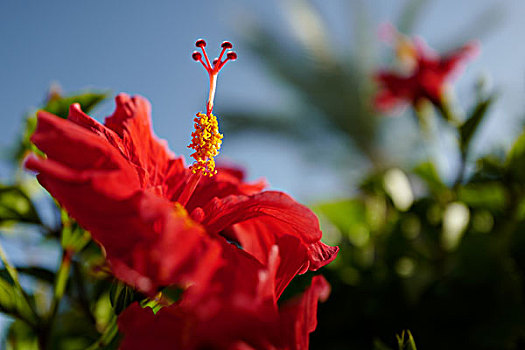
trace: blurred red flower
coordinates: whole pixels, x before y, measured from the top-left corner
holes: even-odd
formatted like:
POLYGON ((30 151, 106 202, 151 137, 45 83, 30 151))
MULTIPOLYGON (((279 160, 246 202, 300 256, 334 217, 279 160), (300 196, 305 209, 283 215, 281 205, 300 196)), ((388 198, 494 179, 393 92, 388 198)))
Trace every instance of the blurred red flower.
POLYGON ((479 50, 477 42, 470 42, 453 52, 440 56, 427 47, 421 39, 409 39, 397 33, 393 34, 398 37, 397 50, 398 56, 408 68, 408 72, 401 72, 393 70, 380 70, 375 74, 375 78, 379 85, 379 89, 375 97, 374 103, 375 107, 382 111, 388 111, 403 103, 408 103, 417 108, 418 104, 423 100, 428 100, 438 107, 442 106, 442 100, 446 85, 454 73, 458 71, 464 62, 476 56, 479 50))
POLYGON ((175 284, 185 286, 194 283, 206 284, 216 270, 228 262, 224 260, 224 250, 230 250, 234 254, 249 254, 265 265, 269 250, 276 244, 282 254, 277 281, 277 297, 296 274, 318 269, 334 259, 339 249, 320 243, 321 234, 317 218, 309 209, 299 204, 284 193, 271 191, 261 192, 265 182, 245 183, 241 171, 227 168, 219 169, 217 175, 210 178, 192 174, 181 157, 176 157, 167 149, 165 141, 158 140, 152 133, 149 102, 141 97, 132 97, 122 94, 116 97, 117 109, 102 125, 82 112, 77 104, 72 104, 67 121, 43 111, 38 112, 38 124, 32 139, 36 146, 46 154, 47 158, 29 157, 26 162, 26 168, 39 172, 38 180, 81 226, 90 231, 93 237, 104 249, 115 276, 143 292, 153 295, 160 287, 175 284), (242 249, 233 244, 223 244, 226 240, 240 244, 242 249))

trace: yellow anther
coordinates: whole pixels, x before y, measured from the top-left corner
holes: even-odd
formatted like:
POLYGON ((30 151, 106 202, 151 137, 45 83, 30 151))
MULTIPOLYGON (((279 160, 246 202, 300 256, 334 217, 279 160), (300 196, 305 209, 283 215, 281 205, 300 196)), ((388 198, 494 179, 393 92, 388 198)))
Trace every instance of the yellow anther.
POLYGON ((396 46, 396 55, 401 66, 409 72, 411 72, 415 67, 417 63, 417 49, 413 41, 409 38, 399 33, 398 35, 396 46))
POLYGON ((202 172, 203 175, 211 177, 216 174, 214 157, 218 155, 222 142, 223 135, 219 133, 218 123, 217 119, 213 114, 207 115, 199 112, 194 120, 195 131, 192 134, 192 142, 188 147, 196 151, 190 156, 196 160, 190 167, 193 173, 202 172))

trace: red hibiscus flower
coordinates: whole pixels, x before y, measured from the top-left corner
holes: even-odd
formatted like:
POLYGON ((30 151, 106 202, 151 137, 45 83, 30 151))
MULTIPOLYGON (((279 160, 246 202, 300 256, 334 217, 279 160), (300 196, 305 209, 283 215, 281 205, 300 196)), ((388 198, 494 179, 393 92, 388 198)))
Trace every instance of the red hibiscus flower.
MULTIPOLYGON (((81 226, 90 231, 93 237, 103 248, 116 277, 152 296, 161 286, 172 285, 206 284, 216 270, 226 263, 224 250, 231 250, 232 254, 250 254, 263 264, 271 246, 278 245, 284 263, 280 265, 277 297, 295 274, 317 269, 335 258, 338 248, 328 246, 320 242, 321 234, 317 219, 311 211, 283 193, 271 191, 260 192, 264 186, 263 182, 245 183, 241 172, 233 169, 215 169, 213 158, 220 145, 220 139, 209 101, 207 114, 198 114, 193 140, 195 164, 189 169, 180 157, 175 157, 167 148, 165 142, 157 139, 152 133, 149 102, 141 97, 132 97, 122 94, 116 97, 117 110, 102 125, 82 112, 77 104, 72 105, 67 121, 43 111, 38 113, 38 124, 32 139, 36 146, 46 154, 46 158, 30 157, 26 162, 27 168, 38 172, 38 180, 81 226), (223 244, 226 239, 240 244, 243 250, 232 244, 223 244)), ((222 67, 226 61, 219 60, 213 65, 222 67)), ((227 59, 234 59, 230 52, 227 59)))
POLYGON ((124 336, 121 346, 122 350, 131 350, 148 348, 163 349, 276 349, 303 350, 308 349, 309 335, 316 327, 317 302, 327 299, 330 287, 322 276, 315 276, 309 288, 301 295, 284 302, 279 308, 275 301, 276 286, 275 279, 279 273, 277 267, 279 262, 278 246, 273 246, 268 257, 268 264, 266 268, 248 254, 224 257, 230 261, 236 261, 235 265, 229 264, 218 270, 213 279, 205 287, 205 293, 189 289, 179 302, 162 308, 155 315, 149 307, 143 308, 137 303, 133 304, 119 316, 119 327, 124 336))
POLYGON ((410 39, 395 33, 397 37, 397 52, 400 59, 408 63, 408 72, 401 72, 390 70, 381 70, 374 76, 380 86, 375 98, 374 104, 379 110, 388 111, 401 104, 408 103, 416 107, 423 100, 428 100, 438 107, 442 105, 446 84, 451 78, 453 74, 459 70, 464 62, 478 54, 478 45, 474 42, 469 43, 457 50, 440 57, 426 46, 421 39, 410 39))

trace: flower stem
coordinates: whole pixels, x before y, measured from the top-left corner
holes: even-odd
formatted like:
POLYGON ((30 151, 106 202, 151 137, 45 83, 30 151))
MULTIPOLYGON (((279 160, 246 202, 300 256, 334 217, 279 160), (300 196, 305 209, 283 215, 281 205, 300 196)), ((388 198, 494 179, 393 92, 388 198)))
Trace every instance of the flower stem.
POLYGON ((63 250, 61 262, 57 272, 54 287, 54 293, 52 303, 44 325, 39 329, 38 336, 39 348, 42 350, 47 349, 48 345, 49 336, 51 333, 58 310, 66 289, 74 251, 67 248, 63 250))
POLYGON ((91 323, 96 324, 96 319, 91 310, 90 304, 87 291, 85 285, 80 265, 78 261, 72 261, 72 265, 73 273, 72 278, 76 285, 78 292, 78 302, 88 318, 90 319, 91 323))
POLYGON ((71 266, 71 262, 73 254, 73 250, 65 249, 63 252, 61 263, 57 273, 57 276, 55 281, 54 294, 52 306, 50 310, 49 319, 52 320, 56 314, 61 300, 64 294, 66 288, 70 270, 71 266))
POLYGON ((103 349, 107 347, 114 339, 118 334, 118 330, 117 317, 113 316, 106 327, 104 332, 99 339, 88 348, 85 350, 90 350, 103 349))

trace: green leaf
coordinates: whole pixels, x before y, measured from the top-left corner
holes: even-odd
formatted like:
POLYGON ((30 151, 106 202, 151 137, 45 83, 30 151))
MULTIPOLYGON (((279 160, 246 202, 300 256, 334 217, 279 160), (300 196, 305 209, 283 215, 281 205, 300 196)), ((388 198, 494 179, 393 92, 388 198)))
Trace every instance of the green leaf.
POLYGON ((410 331, 408 330, 403 330, 401 336, 397 335, 396 336, 398 342, 399 350, 417 350, 416 347, 414 339, 410 331))
POLYGON ((458 190, 458 200, 463 202, 470 207, 487 209, 492 210, 503 210, 506 202, 506 196, 505 189, 501 183, 494 181, 496 182, 471 183, 461 187, 458 190))
POLYGON ((354 226, 366 224, 366 209, 364 204, 359 200, 342 200, 344 201, 322 203, 314 207, 315 211, 321 214, 325 217, 343 233, 347 233, 351 232, 354 226))
MULTIPOLYGON (((84 92, 82 93, 66 96, 60 96, 59 94, 55 94, 49 97, 42 109, 48 112, 66 119, 69 112, 69 106, 74 103, 79 103, 83 111, 87 113, 93 109, 93 108, 109 96, 109 92, 84 92)), ((31 143, 30 138, 36 128, 37 121, 36 114, 32 114, 26 118, 25 124, 20 143, 16 148, 14 152, 13 159, 18 162, 24 159, 27 153, 30 152, 41 154, 37 148, 31 143)))
POLYGON ((28 350, 39 350, 38 341, 37 335, 34 330, 28 325, 24 322, 20 320, 14 320, 14 322, 10 324, 8 329, 5 333, 5 338, 1 344, 5 346, 6 350, 15 350, 19 349, 28 350))
POLYGON ((37 212, 27 193, 19 186, 10 186, 0 185, 0 223, 13 222, 21 222, 35 224, 41 224, 41 221, 37 212))
POLYGON ((28 302, 16 286, 12 279, 6 279, 3 275, 0 279, 0 311, 7 314, 20 319, 33 326, 37 324, 37 322, 31 309, 28 304, 28 302))
POLYGON ((519 181, 523 181, 525 178, 525 130, 517 139, 511 148, 509 152, 507 157, 506 164, 507 171, 515 180, 519 181))
POLYGON ((160 309, 162 309, 165 305, 156 300, 152 299, 145 299, 140 302, 140 306, 143 308, 145 308, 149 307, 155 315, 160 309))
POLYGON ((502 181, 504 175, 506 171, 503 156, 499 157, 494 155, 489 155, 476 160, 476 171, 470 180, 470 182, 485 182, 502 181))
POLYGON ((114 282, 111 287, 109 293, 111 305, 116 315, 118 315, 128 306, 135 301, 143 300, 143 296, 139 293, 135 291, 130 287, 121 282, 114 282))
MULTIPOLYGON (((21 267, 15 267, 17 272, 20 274, 32 277, 44 282, 52 284, 55 280, 55 276, 54 272, 42 267, 36 266, 25 266, 21 267)), ((7 269, 0 269, 0 276, 4 278, 8 281, 12 280, 10 279, 7 269)))
POLYGON ((430 191, 434 192, 434 193, 443 191, 448 188, 443 182, 440 177, 434 164, 430 162, 425 162, 420 164, 413 169, 413 173, 415 174, 424 181, 430 191))
POLYGON ((82 228, 72 219, 69 216, 65 210, 61 210, 62 225, 61 240, 61 244, 64 249, 69 250, 74 252, 78 252, 82 250, 90 241, 91 237, 90 233, 82 228))
POLYGON ((469 148, 471 141, 481 122, 486 115, 486 113, 494 100, 494 95, 487 98, 479 101, 475 107, 470 113, 468 117, 464 123, 459 127, 460 139, 460 145, 462 152, 467 152, 469 148))
POLYGON ((98 339, 100 338, 100 334, 106 327, 106 325, 97 323, 86 317, 84 312, 79 307, 65 307, 60 309, 53 322, 53 326, 48 336, 47 345, 46 349, 66 350, 73 349, 86 349, 98 339))
POLYGON ((42 109, 48 112, 58 116, 65 119, 68 115, 69 111, 69 107, 74 103, 79 103, 83 111, 87 113, 90 111, 98 104, 108 97, 109 93, 107 92, 86 92, 67 96, 62 96, 56 95, 49 98, 46 104, 42 109))
POLYGON ((118 348, 119 338, 117 319, 118 318, 114 317, 112 319, 106 327, 104 332, 98 340, 90 346, 87 350, 94 350, 98 349, 113 350, 118 348))
POLYGON ((391 350, 393 349, 389 347, 385 344, 379 339, 375 339, 374 342, 373 346, 373 350, 391 350))
POLYGON ((162 292, 162 296, 170 300, 170 302, 175 302, 179 300, 182 296, 184 289, 181 288, 174 285, 173 286, 169 286, 163 289, 162 292))

